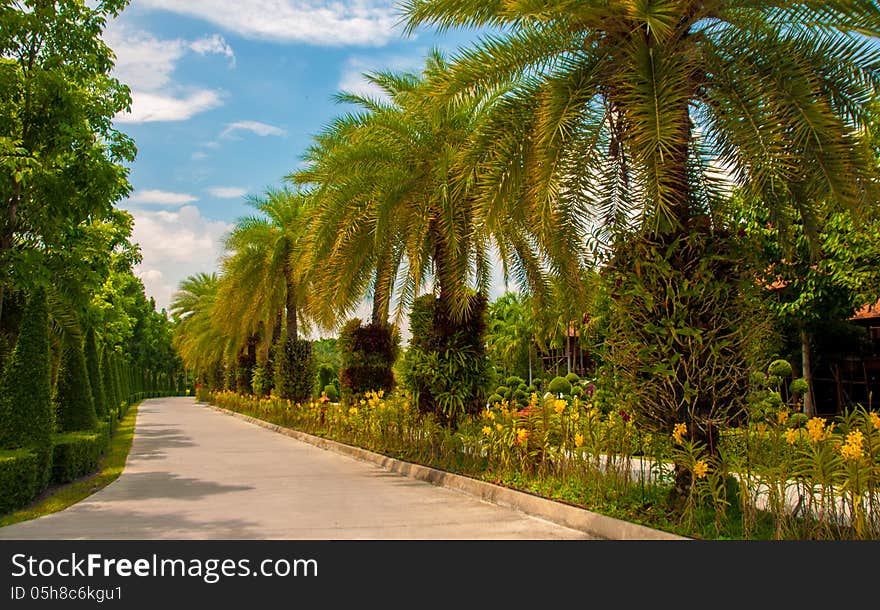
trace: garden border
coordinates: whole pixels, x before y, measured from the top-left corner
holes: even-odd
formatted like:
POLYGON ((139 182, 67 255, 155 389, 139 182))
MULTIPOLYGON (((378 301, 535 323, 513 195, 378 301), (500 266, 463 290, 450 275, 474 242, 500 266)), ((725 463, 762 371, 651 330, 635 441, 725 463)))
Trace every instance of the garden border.
POLYGON ((692 540, 685 537, 607 516, 540 496, 438 469, 397 459, 367 450, 289 428, 203 402, 195 402, 219 412, 329 451, 335 452, 357 460, 374 464, 386 470, 436 485, 458 491, 496 505, 502 506, 604 539, 613 540, 692 540))

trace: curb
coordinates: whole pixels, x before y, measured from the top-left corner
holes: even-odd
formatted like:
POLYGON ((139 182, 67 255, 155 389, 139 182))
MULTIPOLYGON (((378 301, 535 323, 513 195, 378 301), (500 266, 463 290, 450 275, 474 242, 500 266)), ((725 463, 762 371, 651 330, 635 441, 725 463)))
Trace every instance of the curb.
POLYGON ((465 476, 393 458, 360 448, 309 434, 205 403, 196 403, 247 422, 293 438, 317 447, 380 466, 386 470, 439 486, 459 491, 487 502, 502 506, 607 540, 690 540, 681 536, 618 519, 528 493, 511 489, 465 476))

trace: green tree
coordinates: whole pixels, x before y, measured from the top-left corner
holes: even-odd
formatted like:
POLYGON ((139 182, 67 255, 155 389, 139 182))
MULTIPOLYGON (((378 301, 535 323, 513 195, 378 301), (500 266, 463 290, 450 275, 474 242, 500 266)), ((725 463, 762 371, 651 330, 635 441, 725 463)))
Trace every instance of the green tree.
POLYGON ((65 333, 58 379, 53 399, 58 427, 60 432, 96 430, 97 426, 97 419, 83 350, 82 337, 80 333, 65 333))
POLYGON ((0 313, 6 292, 11 288, 26 287, 36 277, 48 284, 49 278, 41 268, 43 261, 32 253, 58 245, 70 226, 75 226, 92 215, 102 217, 110 212, 112 204, 130 191, 125 163, 134 160, 135 150, 132 140, 114 128, 113 116, 131 106, 129 88, 110 76, 115 56, 100 37, 108 19, 116 17, 127 4, 127 0, 104 0, 100 2, 22 0, 6 5, 0 13, 0 193, 4 212, 0 221, 0 313))
POLYGON ((33 446, 47 452, 51 446, 51 435, 55 426, 51 399, 48 313, 45 292, 37 288, 32 294, 25 311, 16 345, 5 367, 0 385, 0 447, 12 448, 33 446))
POLYGON ((108 409, 111 412, 118 414, 121 401, 120 391, 113 373, 111 347, 105 345, 101 355, 101 369, 108 409))

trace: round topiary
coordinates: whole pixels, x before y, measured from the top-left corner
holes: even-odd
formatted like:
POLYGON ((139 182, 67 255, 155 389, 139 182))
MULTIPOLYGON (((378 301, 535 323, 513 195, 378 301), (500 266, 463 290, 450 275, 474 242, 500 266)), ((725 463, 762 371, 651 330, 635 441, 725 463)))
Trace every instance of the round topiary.
POLYGON ((488 404, 491 405, 499 404, 503 402, 503 398, 499 394, 495 393, 491 395, 490 395, 487 400, 488 404))
POLYGON ((571 393, 571 383, 565 378, 557 376, 551 380, 548 386, 548 391, 555 395, 561 394, 568 395, 571 393))
POLYGON ((523 391, 518 389, 514 393, 513 397, 517 402, 521 402, 528 399, 528 398, 527 394, 523 391))
POLYGON ((585 393, 584 388, 580 385, 576 385, 572 387, 571 395, 579 398, 583 397, 585 393))
POLYGON ((339 394, 336 386, 332 384, 325 385, 324 392, 325 396, 332 402, 339 402, 339 394))
POLYGON ((517 390, 520 391, 524 392, 528 392, 528 387, 525 383, 521 383, 517 386, 517 390))
POLYGON ((789 428, 801 428, 805 426, 808 420, 807 416, 802 413, 795 413, 790 416, 788 423, 789 428))
POLYGON ((789 387, 789 389, 792 395, 799 396, 805 395, 809 390, 809 385, 805 378, 797 378, 792 381, 789 387))
POLYGON ((500 386, 495 389, 495 394, 499 395, 503 398, 508 396, 509 391, 510 391, 508 387, 504 386, 500 386))
POLYGON ((768 372, 771 376, 782 377, 782 378, 790 376, 792 373, 792 365, 787 361, 779 358, 771 363, 768 368, 768 372))
POLYGON ((505 379, 505 384, 507 387, 516 388, 520 386, 520 385, 524 383, 523 379, 517 376, 512 376, 505 379))
POLYGON ((580 382, 580 377, 576 374, 572 372, 565 376, 565 378, 570 384, 574 385, 580 382))

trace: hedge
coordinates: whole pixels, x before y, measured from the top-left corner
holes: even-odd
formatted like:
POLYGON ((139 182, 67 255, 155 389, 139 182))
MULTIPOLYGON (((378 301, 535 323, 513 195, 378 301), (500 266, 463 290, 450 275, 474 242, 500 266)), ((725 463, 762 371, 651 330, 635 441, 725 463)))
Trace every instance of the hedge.
POLYGON ((73 432, 55 435, 53 439, 53 450, 52 483, 65 483, 79 478, 97 470, 100 458, 109 443, 110 437, 110 425, 106 422, 100 422, 98 432, 73 432))
POLYGON ((0 514, 5 513, 25 505, 32 501, 46 486, 47 456, 27 448, 23 449, 0 451, 0 514))

